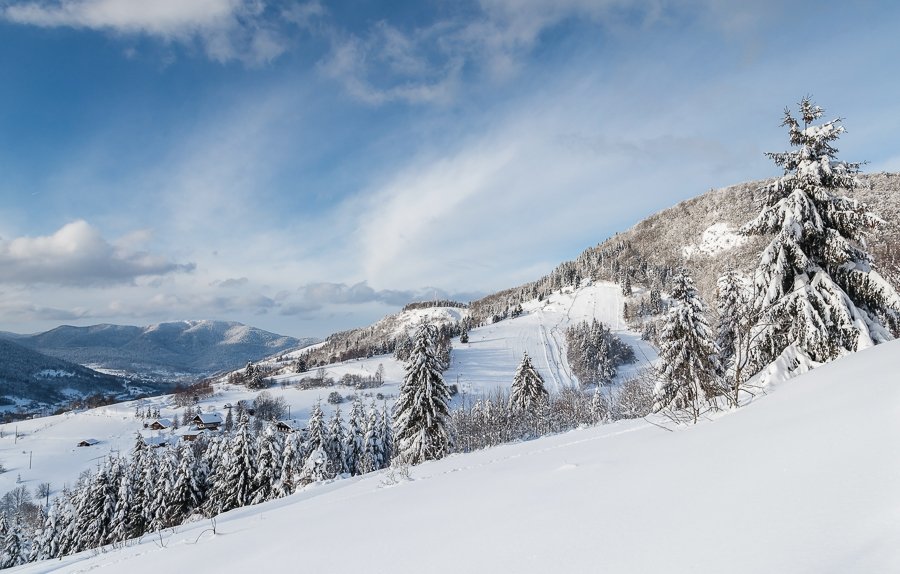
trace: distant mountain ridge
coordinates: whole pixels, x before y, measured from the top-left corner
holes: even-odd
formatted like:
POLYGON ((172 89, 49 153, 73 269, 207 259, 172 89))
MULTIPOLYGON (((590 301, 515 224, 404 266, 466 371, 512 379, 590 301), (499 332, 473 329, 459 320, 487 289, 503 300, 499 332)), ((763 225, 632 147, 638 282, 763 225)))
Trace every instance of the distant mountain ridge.
POLYGON ((126 391, 125 381, 119 377, 98 372, 74 363, 46 355, 25 347, 7 339, 0 338, 0 406, 15 405, 29 407, 31 402, 46 405, 57 405, 65 403, 72 399, 94 394, 117 395, 126 391))
POLYGON ((280 335, 235 322, 199 320, 160 323, 143 327, 122 325, 102 324, 84 327, 61 326, 46 332, 32 335, 0 335, 26 348, 70 362, 106 370, 121 371, 155 379, 193 378, 239 367, 245 363, 314 343, 317 339, 301 339, 280 335))

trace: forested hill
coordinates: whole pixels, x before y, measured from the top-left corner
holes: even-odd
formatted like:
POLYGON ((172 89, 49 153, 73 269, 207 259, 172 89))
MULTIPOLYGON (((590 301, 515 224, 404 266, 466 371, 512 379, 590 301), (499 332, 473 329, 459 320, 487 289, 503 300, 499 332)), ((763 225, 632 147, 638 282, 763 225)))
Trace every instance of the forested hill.
POLYGON ((35 405, 55 405, 65 403, 73 399, 95 394, 116 395, 122 393, 125 389, 124 382, 121 378, 97 372, 83 366, 39 353, 8 340, 0 339, 0 405, 17 405, 27 409, 35 405))
MULTIPOLYGON (((736 231, 760 212, 764 196, 762 187, 773 180, 762 180, 715 189, 652 215, 630 228, 581 253, 576 259, 560 264, 554 271, 534 282, 493 294, 469 304, 473 320, 481 321, 506 317, 518 304, 588 278, 608 280, 665 289, 673 270, 684 266, 690 271, 699 290, 707 301, 714 300, 716 280, 728 267, 747 274, 757 265, 764 242, 762 238, 741 236, 736 231)), ((867 243, 877 268, 896 288, 900 287, 900 173, 877 173, 859 175, 860 185, 848 195, 865 203, 883 222, 881 229, 869 236, 867 243)))
POLYGON ((40 334, 16 337, 15 342, 30 349, 71 362, 152 377, 163 377, 170 380, 182 375, 191 378, 238 367, 261 358, 312 343, 314 339, 301 340, 268 332, 235 322, 210 321, 178 321, 142 327, 104 324, 85 327, 62 326, 40 334))

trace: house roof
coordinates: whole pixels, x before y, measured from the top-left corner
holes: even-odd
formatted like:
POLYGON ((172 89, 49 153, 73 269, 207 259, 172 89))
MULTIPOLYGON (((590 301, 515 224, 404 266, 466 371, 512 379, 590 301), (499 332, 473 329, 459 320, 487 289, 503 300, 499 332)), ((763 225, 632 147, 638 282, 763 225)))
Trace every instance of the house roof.
POLYGON ((94 445, 99 443, 100 441, 97 439, 91 438, 87 438, 89 439, 84 439, 78 443, 81 444, 94 445))
POLYGON ((194 421, 198 421, 204 424, 221 424, 223 421, 222 417, 220 413, 202 413, 195 416, 194 421))
POLYGON ((154 423, 158 423, 159 425, 167 428, 172 426, 172 420, 167 418, 159 418, 154 421, 154 423))

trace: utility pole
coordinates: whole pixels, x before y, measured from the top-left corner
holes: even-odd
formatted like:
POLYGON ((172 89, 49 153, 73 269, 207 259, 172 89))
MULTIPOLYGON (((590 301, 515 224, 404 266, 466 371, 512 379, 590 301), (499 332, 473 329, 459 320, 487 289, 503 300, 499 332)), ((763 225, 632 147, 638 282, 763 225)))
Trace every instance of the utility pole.
POLYGON ((29 451, 29 471, 32 467, 32 463, 33 451, 29 451))

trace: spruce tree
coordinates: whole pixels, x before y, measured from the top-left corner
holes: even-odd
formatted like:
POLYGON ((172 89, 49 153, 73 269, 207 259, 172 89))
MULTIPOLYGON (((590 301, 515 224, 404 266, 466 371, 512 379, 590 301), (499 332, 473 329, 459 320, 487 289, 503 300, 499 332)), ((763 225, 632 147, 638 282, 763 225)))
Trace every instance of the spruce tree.
POLYGON ((279 480, 276 482, 275 491, 276 496, 281 497, 288 496, 294 492, 296 487, 298 475, 303 461, 303 446, 301 443, 300 433, 295 432, 289 434, 285 440, 285 445, 282 455, 282 462, 279 474, 279 480))
POLYGON ((185 442, 179 450, 180 454, 175 472, 171 498, 171 510, 173 514, 173 521, 177 523, 182 521, 196 509, 200 508, 203 502, 203 489, 198 479, 198 464, 192 446, 185 442))
POLYGON ((279 433, 270 427, 259 435, 257 470, 253 484, 254 491, 251 502, 257 504, 275 498, 275 489, 276 483, 281 473, 282 446, 279 433))
POLYGON ((227 454, 224 458, 224 468, 221 472, 217 473, 215 485, 210 499, 215 512, 219 513, 244 506, 250 503, 251 499, 253 480, 256 473, 256 460, 255 443, 251 435, 247 416, 239 422, 238 428, 228 444, 227 454))
POLYGON ((449 426, 449 392, 441 374, 441 369, 434 350, 436 330, 432 325, 422 324, 415 334, 413 348, 406 366, 406 376, 400 388, 398 400, 395 405, 394 436, 397 455, 403 460, 411 464, 441 458, 449 452, 451 441, 449 426))
POLYGON ((25 556, 23 535, 18 520, 14 520, 10 526, 4 540, 4 547, 2 555, 0 558, 0 569, 11 568, 25 563, 25 556))
POLYGON ((347 442, 346 431, 343 424, 340 408, 336 407, 328 426, 324 448, 328 458, 329 466, 329 477, 333 477, 349 471, 347 452, 347 442))
POLYGON ((546 400, 548 396, 542 377, 534 367, 526 351, 516 371, 510 392, 509 405, 511 409, 534 411, 542 401, 546 400))
POLYGON ((366 419, 364 410, 361 399, 358 394, 353 402, 349 416, 345 444, 345 448, 347 467, 347 471, 354 475, 361 474, 362 459, 364 454, 364 444, 366 419))
POLYGON ((900 296, 874 269, 872 260, 864 246, 864 238, 882 222, 861 203, 844 195, 844 190, 853 190, 860 164, 839 161, 834 143, 845 132, 840 119, 817 123, 824 111, 807 97, 799 102, 799 120, 786 108, 782 125, 788 128, 791 151, 767 154, 783 171, 783 176, 764 188, 767 196, 765 206, 756 218, 742 227, 742 233, 769 236, 771 241, 763 251, 754 276, 754 305, 760 316, 757 329, 761 343, 757 348, 758 368, 784 355, 795 370, 802 365, 804 369, 892 338, 880 321, 896 317, 900 308, 900 296))
POLYGON ((654 410, 673 409, 677 411, 686 410, 695 423, 705 406, 714 406, 713 398, 720 393, 718 381, 720 369, 714 335, 704 315, 704 306, 688 274, 683 271, 674 278, 672 293, 673 304, 667 313, 660 337, 661 345, 659 354, 661 369, 661 379, 656 386, 654 410))

